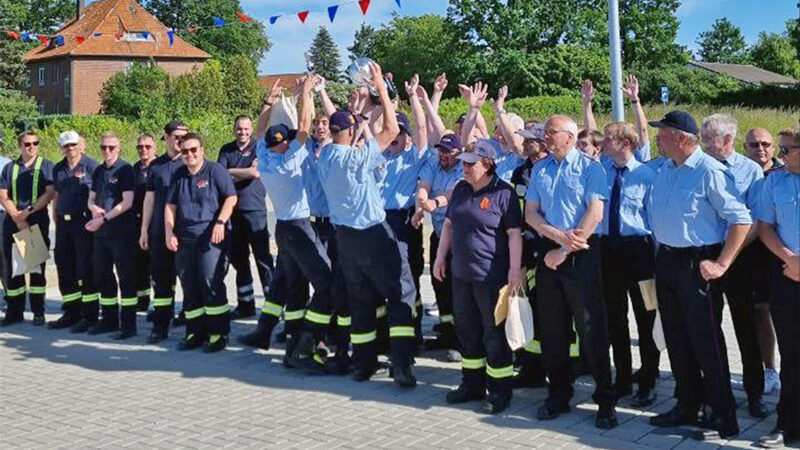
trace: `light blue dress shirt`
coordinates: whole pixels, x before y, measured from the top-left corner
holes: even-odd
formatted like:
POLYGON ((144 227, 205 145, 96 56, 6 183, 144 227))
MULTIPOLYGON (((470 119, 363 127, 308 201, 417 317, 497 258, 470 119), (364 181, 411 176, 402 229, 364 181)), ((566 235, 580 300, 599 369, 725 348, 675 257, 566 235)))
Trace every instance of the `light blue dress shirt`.
POLYGON ((605 171, 599 162, 572 148, 560 163, 552 154, 533 165, 530 184, 526 193, 526 200, 538 204, 540 213, 551 226, 563 231, 576 228, 592 200, 607 200, 609 193, 605 171))
MULTIPOLYGON (((12 161, 8 158, 1 155, 0 156, 0 173, 7 164, 11 162, 12 161)), ((6 211, 3 207, 1 203, 0 205, 0 211, 6 211)))
POLYGON ((656 241, 660 244, 681 248, 705 246, 723 242, 729 226, 739 224, 751 224, 752 220, 749 212, 737 190, 732 176, 721 163, 698 148, 678 167, 672 159, 664 163, 655 180, 647 205, 651 228, 656 241))
POLYGON ((753 215, 755 219, 775 226, 783 245, 796 255, 800 253, 800 174, 788 172, 784 167, 771 173, 764 181, 753 215))
POLYGON ((734 152, 721 162, 726 167, 728 171, 733 177, 737 191, 740 193, 742 199, 751 210, 753 208, 757 199, 758 188, 753 189, 754 184, 759 180, 763 179, 764 177, 762 168, 755 162, 743 155, 734 152))
POLYGON ((356 147, 332 143, 322 149, 319 159, 319 173, 323 188, 327 197, 332 221, 335 225, 345 226, 357 229, 365 229, 381 223, 385 220, 385 213, 373 171, 383 159, 377 142, 373 137, 364 146, 356 147))
POLYGON ((385 210, 393 210, 406 209, 413 206, 416 189, 420 171, 428 159, 429 152, 427 148, 418 150, 414 143, 410 148, 394 155, 388 150, 383 152, 384 161, 375 169, 375 176, 385 210))
POLYGON ((303 179, 303 165, 309 154, 306 146, 295 140, 290 143, 287 151, 283 154, 270 151, 263 140, 259 140, 257 148, 258 166, 261 181, 264 185, 274 207, 276 218, 283 221, 302 219, 310 217, 310 209, 303 179))
MULTIPOLYGON (((640 162, 633 156, 628 161, 624 167, 627 169, 622 176, 619 205, 620 211, 620 236, 642 236, 651 234, 646 209, 646 202, 657 173, 647 165, 640 162)), ((607 159, 603 165, 605 169, 610 198, 618 168, 611 159, 607 159)), ((609 227, 610 201, 605 204, 603 221, 597 234, 609 235, 609 227)))
POLYGON ((512 151, 503 151, 498 142, 495 149, 498 153, 495 159, 496 167, 496 173, 499 178, 509 184, 513 173, 513 171, 523 163, 526 159, 512 151))
POLYGON ((302 169, 304 183, 312 216, 319 217, 328 217, 330 216, 327 200, 319 175, 319 162, 315 154, 318 143, 314 140, 310 138, 306 143, 309 153, 308 158, 304 161, 302 169))
MULTIPOLYGON (((419 179, 431 183, 431 188, 429 194, 429 198, 437 197, 451 191, 460 180, 463 179, 463 168, 460 160, 448 171, 444 170, 436 159, 431 158, 423 167, 420 173, 419 179)), ((440 237, 445 217, 446 219, 447 206, 442 206, 432 211, 431 218, 435 233, 440 237)))

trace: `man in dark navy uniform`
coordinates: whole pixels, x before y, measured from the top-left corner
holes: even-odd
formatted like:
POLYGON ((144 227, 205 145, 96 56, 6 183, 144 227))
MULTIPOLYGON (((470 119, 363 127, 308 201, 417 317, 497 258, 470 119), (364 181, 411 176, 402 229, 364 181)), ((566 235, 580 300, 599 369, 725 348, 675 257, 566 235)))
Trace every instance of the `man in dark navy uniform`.
POLYGON ((267 213, 265 199, 266 193, 257 169, 256 143, 251 137, 253 130, 252 119, 248 116, 238 116, 235 120, 234 130, 236 135, 236 140, 223 146, 220 150, 217 162, 227 169, 233 179, 237 194, 238 202, 231 220, 231 262, 236 270, 237 300, 238 304, 233 314, 235 318, 251 317, 255 315, 253 280, 250 268, 250 249, 252 249, 265 298, 269 298, 269 291, 272 278, 273 260, 269 250, 269 233, 267 225, 267 213))
POLYGON ((49 324, 50 328, 58 329, 72 326, 72 332, 84 332, 97 322, 99 310, 98 302, 99 294, 95 288, 92 272, 92 234, 83 227, 91 217, 91 213, 87 207, 93 172, 100 164, 82 153, 79 148, 79 135, 73 131, 66 131, 59 136, 59 143, 65 156, 60 162, 55 165, 53 174, 55 191, 54 204, 54 218, 56 226, 56 240, 54 253, 63 305, 64 315, 56 321, 49 324))
MULTIPOLYGON (((141 134, 137 141, 137 152, 140 159, 133 166, 136 178, 136 185, 134 193, 133 211, 137 233, 141 228, 143 203, 147 190, 147 185, 151 174, 152 164, 155 160, 156 144, 154 136, 150 134, 141 134)), ((138 302, 137 310, 142 311, 147 311, 150 301, 151 291, 149 253, 137 245, 135 253, 136 283, 138 302)))
POLYGON ((100 146, 104 161, 93 173, 91 191, 89 195, 88 205, 93 217, 84 225, 87 231, 94 233, 93 254, 93 275, 96 285, 100 291, 100 304, 102 312, 102 321, 88 330, 90 334, 99 334, 118 330, 113 339, 122 340, 136 335, 136 310, 138 302, 136 294, 134 261, 135 241, 134 218, 130 210, 133 202, 133 193, 135 186, 135 175, 132 167, 120 157, 120 146, 118 137, 112 133, 105 133, 100 139, 100 146), (121 313, 120 314, 116 298, 119 284, 121 313), (116 269, 116 278, 113 270, 116 269))
POLYGON ((189 350, 204 346, 204 352, 215 352, 225 349, 230 328, 229 315, 224 280, 228 267, 229 243, 227 239, 230 218, 237 201, 236 192, 230 176, 221 165, 206 159, 202 140, 196 133, 188 133, 181 139, 181 153, 185 166, 176 170, 172 178, 164 214, 167 248, 176 254, 176 266, 183 290, 186 322, 186 334, 178 350, 189 350))
POLYGON ((188 131, 185 125, 177 120, 167 124, 164 129, 166 149, 166 153, 156 158, 151 164, 151 171, 143 204, 139 244, 142 249, 149 250, 151 275, 154 290, 153 303, 154 308, 153 329, 148 339, 148 343, 157 343, 167 338, 169 326, 174 310, 174 295, 176 279, 174 253, 169 251, 166 246, 164 223, 164 212, 171 179, 175 171, 183 165, 180 155, 180 140, 188 131))

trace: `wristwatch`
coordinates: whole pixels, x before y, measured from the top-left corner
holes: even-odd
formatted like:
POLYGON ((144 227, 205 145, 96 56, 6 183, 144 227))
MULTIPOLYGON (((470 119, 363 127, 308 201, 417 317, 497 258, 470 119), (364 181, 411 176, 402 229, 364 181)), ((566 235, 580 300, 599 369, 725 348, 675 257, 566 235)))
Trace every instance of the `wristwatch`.
POLYGON ((33 213, 34 211, 34 207, 33 205, 29 205, 26 209, 29 213, 33 213))
POLYGON ((104 223, 107 223, 108 221, 108 219, 106 215, 104 214, 102 217, 104 223))
POLYGON ((220 225, 224 225, 225 223, 224 221, 217 219, 215 222, 215 224, 220 225))
POLYGON ((437 196, 433 200, 436 206, 436 208, 439 208, 441 206, 437 196))

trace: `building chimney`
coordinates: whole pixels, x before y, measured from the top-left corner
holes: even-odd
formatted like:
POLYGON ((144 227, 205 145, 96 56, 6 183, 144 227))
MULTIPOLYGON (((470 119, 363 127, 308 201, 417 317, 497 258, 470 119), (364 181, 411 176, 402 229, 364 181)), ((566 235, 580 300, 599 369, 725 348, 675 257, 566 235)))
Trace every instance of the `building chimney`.
POLYGON ((77 0, 76 13, 76 20, 79 20, 81 17, 85 8, 85 0, 77 0))

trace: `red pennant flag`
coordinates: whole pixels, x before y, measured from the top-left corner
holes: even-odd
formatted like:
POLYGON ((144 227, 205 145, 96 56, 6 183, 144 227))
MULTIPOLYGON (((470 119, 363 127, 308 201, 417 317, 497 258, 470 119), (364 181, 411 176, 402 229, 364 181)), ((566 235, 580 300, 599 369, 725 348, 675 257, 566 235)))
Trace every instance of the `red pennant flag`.
POLYGON ((240 12, 237 11, 236 14, 240 21, 244 23, 248 23, 253 21, 253 19, 240 12))
POLYGON ((115 35, 116 40, 121 40, 123 37, 124 36, 123 32, 119 31, 121 32, 117 32, 115 35))
POLYGON ((85 37, 83 36, 77 36, 76 39, 78 43, 78 44, 82 44, 85 40, 85 37))
POLYGON ((362 11, 363 15, 366 15, 368 9, 370 5, 371 0, 359 0, 359 5, 362 11))
POLYGON ((300 12, 297 14, 302 23, 305 23, 306 18, 307 19, 309 12, 308 10, 300 12))
POLYGON ((49 41, 47 37, 48 36, 40 35, 39 34, 38 39, 43 43, 41 44, 48 45, 49 43, 49 41))
POLYGON ((10 37, 16 40, 19 40, 20 36, 15 32, 11 31, 7 31, 6 34, 10 37))

